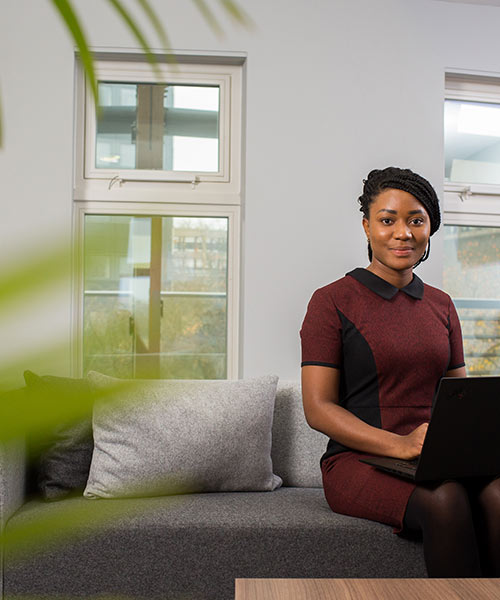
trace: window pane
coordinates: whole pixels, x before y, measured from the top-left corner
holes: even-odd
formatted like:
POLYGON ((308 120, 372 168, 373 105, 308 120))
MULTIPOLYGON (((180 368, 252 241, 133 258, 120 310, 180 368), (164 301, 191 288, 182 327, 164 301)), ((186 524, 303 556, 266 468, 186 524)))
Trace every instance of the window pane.
POLYGON ((444 288, 452 296, 460 318, 463 332, 465 356, 468 375, 500 375, 500 228, 489 227, 445 226, 445 255, 444 288))
POLYGON ((445 100, 445 180, 452 182, 462 182, 492 184, 500 184, 500 104, 445 100))
POLYGON ((149 217, 87 215, 85 221, 84 308, 84 371, 94 370, 121 377, 204 378, 217 379, 226 377, 227 349, 227 260, 228 218, 149 217))
POLYGON ((97 115, 96 168, 111 169, 155 169, 171 171, 217 172, 219 168, 219 87, 139 83, 135 84, 99 82, 99 110, 97 115))

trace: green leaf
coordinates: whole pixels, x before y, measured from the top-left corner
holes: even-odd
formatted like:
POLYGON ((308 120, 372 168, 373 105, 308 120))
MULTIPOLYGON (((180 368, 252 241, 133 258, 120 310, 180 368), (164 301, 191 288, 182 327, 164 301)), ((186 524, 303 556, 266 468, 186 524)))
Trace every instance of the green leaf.
POLYGON ((79 21, 69 0, 51 0, 58 12, 67 26, 78 48, 83 66, 89 82, 96 106, 98 105, 98 90, 94 67, 93 58, 88 46, 86 39, 79 21))
POLYGON ((23 373, 27 367, 35 371, 42 372, 48 372, 55 371, 68 359, 68 354, 67 339, 62 342, 45 342, 42 347, 37 350, 33 349, 28 352, 24 352, 21 356, 17 356, 8 361, 0 362, 0 394, 19 388, 23 373))
POLYGON ((228 14, 232 17, 234 21, 246 27, 250 27, 254 25, 250 18, 237 3, 233 0, 219 0, 219 1, 228 14))
POLYGON ((208 24, 216 35, 220 37, 223 33, 222 29, 219 23, 205 0, 192 0, 208 24))
POLYGON ((143 49, 149 63, 150 63, 158 78, 161 78, 161 72, 158 66, 158 62, 149 45, 144 35, 128 11, 119 0, 108 0, 108 1, 121 17, 143 49))
POLYGON ((171 48, 171 44, 166 31, 161 22, 159 18, 151 5, 148 0, 137 0, 152 24, 160 40, 163 49, 168 57, 171 56, 168 52, 171 48))
POLYGON ((71 260, 71 246, 67 243, 43 251, 38 248, 31 252, 26 262, 22 263, 11 262, 11 269, 0 271, 0 310, 4 310, 6 306, 11 304, 22 296, 31 295, 43 288, 47 288, 57 282, 61 281, 70 276, 71 260))
MULTIPOLYGON (((27 552, 49 550, 56 544, 62 544, 64 540, 79 539, 105 531, 106 527, 112 527, 117 521, 146 513, 153 506, 147 503, 141 504, 119 499, 103 501, 78 498, 73 498, 61 502, 45 503, 41 510, 33 511, 20 519, 0 533, 0 544, 6 546, 10 559, 23 559, 27 552), (95 504, 99 504, 98 511, 95 504)), ((175 505, 183 500, 173 496, 162 500, 163 505, 175 505)))
MULTIPOLYGON (((48 383, 43 380, 35 386, 20 388, 6 392, 0 396, 0 444, 12 440, 28 437, 32 446, 37 448, 43 446, 47 439, 51 439, 53 432, 62 424, 68 424, 76 422, 88 417, 92 414, 93 403, 97 401, 114 406, 130 402, 131 393, 142 385, 141 380, 117 380, 107 388, 93 391, 92 394, 69 390, 63 377, 58 383, 48 383)), ((34 364, 25 360, 24 366, 34 364)))

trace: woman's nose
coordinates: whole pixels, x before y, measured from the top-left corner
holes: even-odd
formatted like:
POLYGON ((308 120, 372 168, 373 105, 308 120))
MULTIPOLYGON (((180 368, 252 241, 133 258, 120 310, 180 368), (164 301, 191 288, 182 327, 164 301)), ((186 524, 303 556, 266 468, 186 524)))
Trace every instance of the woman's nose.
POLYGON ((397 224, 395 231, 395 237, 399 239, 408 239, 412 236, 412 232, 407 224, 403 222, 404 223, 401 223, 397 224))

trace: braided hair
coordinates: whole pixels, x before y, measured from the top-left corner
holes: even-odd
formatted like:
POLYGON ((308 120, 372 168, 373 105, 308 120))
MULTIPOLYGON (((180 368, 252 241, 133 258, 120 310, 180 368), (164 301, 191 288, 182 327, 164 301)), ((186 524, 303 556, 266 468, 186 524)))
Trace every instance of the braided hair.
MULTIPOLYGON (((386 189, 398 189, 412 194, 425 208, 430 218, 430 235, 432 236, 439 228, 441 220, 438 197, 433 187, 426 179, 409 169, 403 169, 395 167, 388 167, 381 170, 372 170, 363 181, 363 193, 358 199, 360 210, 367 220, 371 203, 375 200, 376 196, 386 189)), ((430 252, 430 240, 425 253, 415 266, 427 259, 430 252)), ((369 260, 372 261, 372 249, 368 241, 368 252, 369 260)))

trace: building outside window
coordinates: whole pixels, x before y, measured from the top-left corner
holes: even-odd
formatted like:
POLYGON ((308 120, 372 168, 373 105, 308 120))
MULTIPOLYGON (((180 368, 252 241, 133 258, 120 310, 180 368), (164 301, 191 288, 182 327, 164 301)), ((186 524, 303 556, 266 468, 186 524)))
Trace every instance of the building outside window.
POLYGON ((157 169, 167 172, 192 172, 219 173, 219 86, 165 85, 154 83, 140 83, 100 82, 98 86, 99 98, 99 109, 95 125, 95 157, 93 167, 104 171, 146 169, 157 169))
POLYGON ((468 375, 500 375, 500 80, 455 74, 446 77, 445 124, 445 162, 444 227, 445 233, 444 288, 452 296, 461 321, 468 375))
POLYGON ((82 74, 79 79, 75 194, 75 235, 79 249, 76 256, 74 372, 82 375, 93 369, 116 377, 217 379, 237 377, 238 351, 240 210, 241 197, 241 56, 235 64, 202 65, 189 63, 163 67, 164 81, 159 81, 144 62, 99 60, 97 67, 99 104, 97 112, 82 74))
POLYGON ((217 379, 227 377, 227 247, 228 219, 213 217, 202 218, 157 216, 89 215, 85 216, 83 347, 83 371, 96 370, 111 372, 121 377, 204 378, 217 379))

